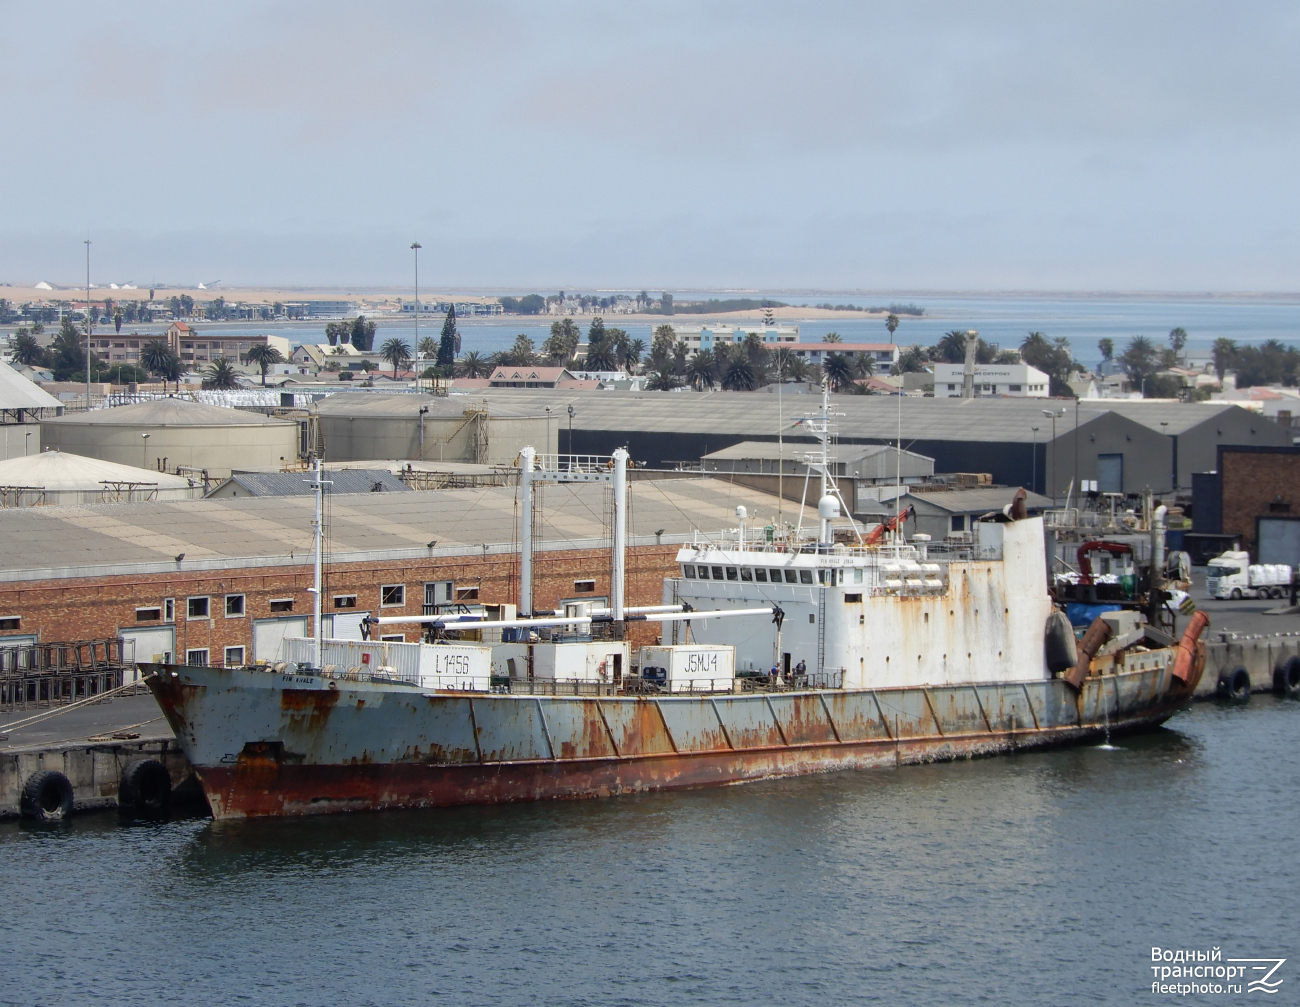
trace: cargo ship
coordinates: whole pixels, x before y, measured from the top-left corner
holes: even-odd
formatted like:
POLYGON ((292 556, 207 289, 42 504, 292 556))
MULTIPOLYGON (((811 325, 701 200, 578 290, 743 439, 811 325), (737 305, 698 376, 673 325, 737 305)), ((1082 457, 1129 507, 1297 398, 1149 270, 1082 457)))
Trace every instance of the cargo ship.
POLYGON ((739 507, 736 527, 682 546, 659 605, 624 606, 621 557, 625 526, 626 452, 595 463, 522 452, 523 575, 518 609, 366 621, 370 631, 398 620, 423 624, 430 643, 293 639, 275 664, 236 669, 144 664, 148 682, 219 819, 602 796, 997 754, 1083 741, 1160 724, 1189 702, 1205 665, 1204 615, 1197 612, 1178 641, 1134 610, 1102 612, 1079 639, 1048 589, 1044 523, 1024 512, 1022 492, 1008 507, 981 520, 967 539, 937 543, 905 532, 905 512, 867 531, 851 520, 830 476, 833 435, 827 397, 808 425, 821 444, 807 461, 821 482, 814 527, 751 526, 739 507), (606 478, 615 485, 614 574, 608 608, 574 605, 561 612, 533 612, 531 594, 531 500, 535 482, 606 478), (633 654, 626 631, 635 622, 661 623, 664 639, 633 654))

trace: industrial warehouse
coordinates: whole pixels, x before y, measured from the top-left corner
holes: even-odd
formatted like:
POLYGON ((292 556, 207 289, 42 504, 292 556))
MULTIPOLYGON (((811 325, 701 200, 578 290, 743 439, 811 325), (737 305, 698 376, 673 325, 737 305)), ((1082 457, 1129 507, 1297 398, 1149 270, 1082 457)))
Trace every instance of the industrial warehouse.
MULTIPOLYGON (((0 556, 0 639, 12 646, 43 641, 122 637, 140 660, 162 659, 164 653, 184 662, 234 665, 275 657, 284 636, 308 636, 312 600, 313 497, 277 496, 93 507, 13 508, 0 511, 0 534, 27 547, 0 556)), ((327 514, 324 606, 326 636, 368 614, 394 616, 430 613, 445 606, 514 604, 519 595, 518 488, 491 487, 430 492, 330 494, 327 514)), ((758 522, 774 520, 777 501, 764 493, 711 478, 636 481, 630 484, 627 585, 629 604, 657 604, 680 545, 734 523, 736 506, 745 506, 758 522)), ((538 607, 553 608, 569 600, 608 603, 611 567, 608 487, 590 484, 546 486, 536 520, 534 582, 538 607)), ((416 639, 419 625, 384 633, 385 638, 416 639)))

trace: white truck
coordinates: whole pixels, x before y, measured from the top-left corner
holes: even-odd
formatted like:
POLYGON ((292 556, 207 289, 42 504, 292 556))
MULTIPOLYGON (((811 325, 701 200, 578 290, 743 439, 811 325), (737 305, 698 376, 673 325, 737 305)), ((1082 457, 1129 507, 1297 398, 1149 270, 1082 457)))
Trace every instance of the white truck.
POLYGON ((1229 551, 1211 559, 1207 567, 1206 589, 1208 597, 1215 599, 1240 599, 1244 597, 1265 598, 1280 598, 1285 594, 1289 594, 1292 577, 1292 569, 1289 565, 1277 564, 1251 564, 1248 551, 1229 551))

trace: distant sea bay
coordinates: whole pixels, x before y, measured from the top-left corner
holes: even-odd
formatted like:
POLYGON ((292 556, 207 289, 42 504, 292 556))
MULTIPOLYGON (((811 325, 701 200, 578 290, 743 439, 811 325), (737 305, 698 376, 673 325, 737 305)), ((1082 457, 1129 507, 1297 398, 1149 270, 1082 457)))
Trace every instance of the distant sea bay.
MULTIPOLYGON (((1163 345, 1171 329, 1182 327, 1188 332, 1192 358, 1208 356, 1214 341, 1222 336, 1247 344, 1275 338, 1286 343, 1300 343, 1300 297, 1267 297, 977 295, 791 294, 772 293, 760 295, 792 305, 851 304, 862 306, 912 304, 924 310, 922 316, 903 315, 895 337, 899 343, 933 345, 947 330, 976 328, 985 340, 1005 348, 1017 348, 1030 330, 1068 339, 1076 358, 1090 367, 1100 361, 1099 339, 1112 338, 1119 352, 1132 336, 1142 334, 1163 345)), ((459 319, 463 352, 476 351, 485 355, 510 347, 519 333, 529 336, 539 348, 549 334, 551 315, 459 319)), ((798 318, 802 341, 815 342, 836 331, 847 342, 888 342, 890 337, 881 318, 798 318)), ((274 332, 297 342, 324 341, 324 320, 288 323, 197 323, 197 328, 226 332, 274 332)), ((616 315, 606 317, 606 325, 621 327, 650 346, 654 326, 670 321, 690 325, 711 321, 708 315, 682 314, 648 321, 642 316, 635 321, 616 315)), ((378 346, 389 333, 410 340, 414 333, 414 319, 379 317, 378 346)), ((438 337, 442 320, 434 317, 421 319, 420 335, 438 337)), ((689 295, 692 299, 736 295, 704 292, 689 295)), ((592 318, 588 315, 574 318, 585 331, 592 318)), ((163 328, 156 325, 123 328, 151 332, 163 328)))

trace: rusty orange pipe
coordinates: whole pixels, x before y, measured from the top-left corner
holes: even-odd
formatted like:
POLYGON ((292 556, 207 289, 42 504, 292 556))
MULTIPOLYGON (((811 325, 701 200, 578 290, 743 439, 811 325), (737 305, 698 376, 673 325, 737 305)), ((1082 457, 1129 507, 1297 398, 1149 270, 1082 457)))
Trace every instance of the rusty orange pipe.
POLYGON ((1078 656, 1076 667, 1064 676, 1064 680, 1076 690, 1080 690, 1090 668, 1091 661, 1096 652, 1111 636, 1111 628, 1099 615, 1094 620, 1080 641, 1077 648, 1078 656))
POLYGON ((1178 646, 1178 650, 1171 674, 1185 684, 1192 676, 1197 654, 1197 644, 1202 633, 1210 622, 1209 617, 1202 611, 1198 610, 1193 616, 1186 628, 1178 646))

